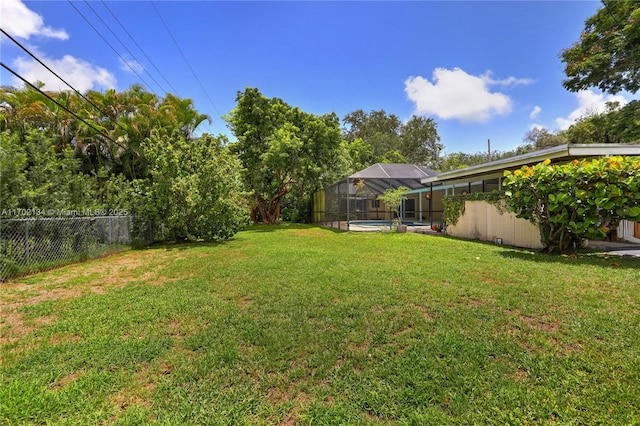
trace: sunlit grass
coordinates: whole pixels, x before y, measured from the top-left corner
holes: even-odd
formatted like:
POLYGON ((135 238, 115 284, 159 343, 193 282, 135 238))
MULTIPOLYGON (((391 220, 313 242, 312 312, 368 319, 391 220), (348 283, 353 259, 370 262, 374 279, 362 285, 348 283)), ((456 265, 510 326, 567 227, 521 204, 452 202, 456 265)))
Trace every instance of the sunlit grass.
POLYGON ((640 314, 640 261, 597 256, 555 257, 488 244, 412 234, 374 234, 340 233, 308 225, 254 226, 227 243, 162 246, 69 266, 0 286, 0 424, 154 423, 173 424, 550 424, 640 424, 640 314))

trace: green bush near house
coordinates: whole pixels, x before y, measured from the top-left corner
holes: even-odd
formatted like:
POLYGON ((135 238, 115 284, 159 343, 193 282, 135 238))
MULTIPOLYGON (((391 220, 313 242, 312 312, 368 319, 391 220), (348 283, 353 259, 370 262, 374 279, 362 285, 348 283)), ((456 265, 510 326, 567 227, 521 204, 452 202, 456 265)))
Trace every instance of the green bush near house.
POLYGON ((528 219, 539 226, 543 244, 548 252, 566 253, 574 246, 579 247, 583 238, 600 239, 605 238, 611 229, 615 229, 621 219, 640 221, 640 157, 611 156, 592 160, 576 160, 570 163, 553 165, 547 160, 532 167, 526 166, 512 172, 506 171, 504 185, 508 188, 505 193, 509 209, 515 212, 518 217, 528 219))

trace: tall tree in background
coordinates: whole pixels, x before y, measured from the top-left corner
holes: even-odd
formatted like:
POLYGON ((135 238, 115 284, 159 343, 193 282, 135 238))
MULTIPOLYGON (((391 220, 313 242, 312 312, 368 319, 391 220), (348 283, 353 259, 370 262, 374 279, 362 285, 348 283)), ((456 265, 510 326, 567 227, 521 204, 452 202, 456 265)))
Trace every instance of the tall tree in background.
POLYGON ((571 91, 578 91, 596 87, 605 92, 614 93, 625 91, 634 93, 640 89, 640 0, 602 0, 603 7, 597 11, 595 15, 586 20, 584 30, 579 41, 569 48, 563 51, 561 55, 562 62, 566 64, 565 71, 567 78, 563 83, 564 87, 571 91))
POLYGON ((392 162, 411 163, 435 167, 439 164, 440 153, 443 148, 437 130, 437 125, 433 119, 415 116, 411 117, 407 123, 403 123, 396 115, 387 113, 383 110, 373 111, 367 113, 360 109, 346 115, 343 119, 343 135, 348 144, 348 150, 353 160, 355 171, 378 162, 392 162), (370 150, 370 161, 364 165, 366 157, 370 150), (360 145, 364 144, 371 148, 365 149, 360 145))
POLYGON ((616 102, 607 103, 606 112, 588 114, 580 118, 566 130, 559 134, 569 143, 576 144, 601 143, 640 143, 640 101, 634 100, 623 106, 616 102))
POLYGON ((526 133, 523 139, 524 145, 518 153, 522 153, 535 150, 539 150, 565 144, 567 143, 566 136, 561 133, 553 133, 544 128, 539 128, 535 127, 526 133))
POLYGON ((360 109, 346 115, 342 120, 344 124, 343 133, 346 140, 350 143, 357 139, 361 139, 371 147, 372 155, 377 162, 393 151, 398 151, 400 143, 399 137, 401 132, 402 124, 401 120, 394 114, 388 114, 383 110, 373 111, 367 113, 360 109))
POLYGON ((400 153, 405 156, 410 163, 424 165, 435 168, 439 165, 440 159, 440 154, 444 147, 440 142, 440 138, 437 131, 437 123, 431 118, 419 117, 414 115, 407 123, 403 125, 402 132, 400 138, 400 153))
POLYGON ((341 136, 338 117, 334 114, 318 116, 306 113, 297 108, 291 107, 279 98, 266 98, 255 88, 248 88, 243 92, 239 92, 236 99, 237 105, 227 118, 230 127, 237 139, 237 143, 232 145, 232 149, 239 157, 245 169, 245 179, 247 187, 253 198, 251 217, 254 222, 278 223, 280 219, 281 205, 285 198, 294 191, 299 199, 309 198, 313 191, 336 178, 335 166, 340 163, 341 150, 341 136))

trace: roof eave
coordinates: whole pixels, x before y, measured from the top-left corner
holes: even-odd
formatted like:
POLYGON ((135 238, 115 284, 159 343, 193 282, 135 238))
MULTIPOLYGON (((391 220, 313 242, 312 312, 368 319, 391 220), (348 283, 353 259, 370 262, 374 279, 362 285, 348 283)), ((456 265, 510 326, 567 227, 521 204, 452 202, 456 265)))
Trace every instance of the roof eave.
POLYGON ((469 167, 462 169, 445 172, 435 176, 422 179, 420 183, 425 184, 443 181, 448 181, 492 173, 502 170, 518 168, 524 165, 541 162, 547 159, 553 160, 560 158, 584 157, 616 155, 640 155, 640 145, 622 144, 566 144, 507 158, 469 167))

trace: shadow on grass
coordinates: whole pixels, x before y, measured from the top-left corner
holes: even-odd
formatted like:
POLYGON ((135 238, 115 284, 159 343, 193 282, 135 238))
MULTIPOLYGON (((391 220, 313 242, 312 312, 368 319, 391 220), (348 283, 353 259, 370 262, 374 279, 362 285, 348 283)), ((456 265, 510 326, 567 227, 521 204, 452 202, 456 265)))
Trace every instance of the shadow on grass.
POLYGON ((497 254, 508 259, 516 259, 541 263, 558 264, 585 265, 596 265, 605 268, 625 268, 637 270, 640 266, 640 259, 629 256, 611 255, 606 252, 586 251, 579 251, 575 253, 567 255, 549 254, 533 251, 520 250, 513 248, 502 251, 497 254))
POLYGON ((297 223, 283 222, 279 224, 264 224, 260 223, 251 225, 246 228, 243 232, 268 233, 277 232, 287 230, 321 229, 334 233, 343 233, 345 232, 338 229, 320 226, 316 224, 307 224, 297 223))
POLYGON ((186 250, 198 247, 216 247, 225 244, 235 239, 226 240, 205 242, 180 241, 178 242, 159 242, 143 247, 131 249, 137 251, 158 251, 156 250, 169 251, 177 250, 179 251, 186 250))
POLYGON ((343 233, 346 231, 325 227, 320 227, 314 224, 305 224, 284 222, 279 224, 254 224, 249 226, 233 237, 226 240, 210 241, 185 241, 165 242, 167 241, 153 243, 150 245, 132 249, 137 251, 154 250, 185 250, 197 247, 217 247, 231 242, 244 241, 241 233, 271 233, 280 232, 288 230, 301 230, 317 228, 333 233, 343 233))

